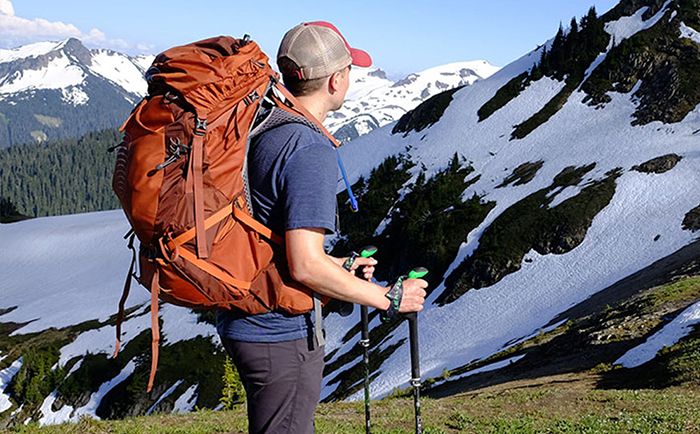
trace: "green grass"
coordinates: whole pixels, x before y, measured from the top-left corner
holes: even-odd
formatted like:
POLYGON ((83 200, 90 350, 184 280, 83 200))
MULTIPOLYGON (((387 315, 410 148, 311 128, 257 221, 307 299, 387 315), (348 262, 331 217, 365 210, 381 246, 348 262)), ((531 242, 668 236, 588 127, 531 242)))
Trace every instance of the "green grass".
MULTIPOLYGON (((675 388, 662 391, 593 390, 582 388, 575 383, 570 385, 547 385, 538 387, 460 395, 442 399, 423 398, 421 402, 423 421, 426 433, 582 433, 700 433, 700 395, 697 389, 675 388)), ((34 425, 18 427, 8 432, 49 434, 78 433, 173 433, 184 434, 246 432, 245 409, 239 407, 231 411, 214 412, 210 410, 203 410, 184 415, 159 415, 115 421, 98 421, 83 419, 77 424, 69 424, 40 428, 34 425)), ((413 432, 413 401, 404 397, 372 402, 372 432, 378 434, 413 432)), ((332 433, 337 434, 362 432, 364 424, 363 405, 359 403, 320 404, 316 415, 316 429, 319 434, 332 433)))
POLYGON ((688 303, 696 300, 700 300, 700 276, 685 278, 673 283, 655 288, 642 298, 640 304, 644 306, 644 310, 648 312, 653 312, 663 305, 670 303, 688 303))

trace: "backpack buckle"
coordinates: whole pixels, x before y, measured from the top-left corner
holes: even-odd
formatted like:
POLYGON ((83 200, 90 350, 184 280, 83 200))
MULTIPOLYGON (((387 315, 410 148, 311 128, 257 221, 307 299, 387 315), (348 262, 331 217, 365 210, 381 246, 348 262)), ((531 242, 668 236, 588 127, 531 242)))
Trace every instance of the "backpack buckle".
POLYGON ((195 117, 195 123, 194 134, 196 135, 203 136, 206 134, 207 124, 207 120, 205 119, 201 119, 197 117, 195 117))
POLYGON ((253 90, 250 94, 243 98, 243 102, 244 102, 246 106, 248 106, 260 98, 260 97, 256 90, 253 90))

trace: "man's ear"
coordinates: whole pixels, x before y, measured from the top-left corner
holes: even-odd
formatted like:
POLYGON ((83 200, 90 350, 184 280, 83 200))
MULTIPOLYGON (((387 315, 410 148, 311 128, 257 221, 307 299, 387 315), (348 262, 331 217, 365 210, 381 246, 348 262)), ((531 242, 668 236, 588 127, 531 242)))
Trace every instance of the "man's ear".
POLYGON ((328 83, 328 89, 330 94, 334 94, 340 87, 340 84, 343 77, 342 76, 342 71, 336 71, 330 75, 328 83))

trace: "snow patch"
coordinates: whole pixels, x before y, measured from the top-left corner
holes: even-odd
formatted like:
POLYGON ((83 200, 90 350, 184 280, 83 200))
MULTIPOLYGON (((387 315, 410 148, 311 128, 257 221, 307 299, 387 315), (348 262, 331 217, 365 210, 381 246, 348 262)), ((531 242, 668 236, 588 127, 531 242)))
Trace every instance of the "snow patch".
POLYGON ((699 44, 700 44, 700 32, 699 32, 683 23, 681 23, 680 28, 681 33, 681 37, 689 39, 699 44))
POLYGON ((76 106, 85 104, 89 101, 89 97, 85 91, 79 87, 75 86, 75 87, 61 89, 62 99, 68 103, 76 106))
POLYGON ((659 351, 666 347, 672 346, 690 333, 695 325, 700 323, 700 302, 697 302, 686 309, 672 321, 646 340, 644 343, 630 350, 614 362, 626 368, 633 368, 641 365, 655 358, 659 351))
POLYGON ((72 419, 71 416, 74 410, 72 406, 65 405, 56 411, 52 411, 52 407, 57 398, 57 391, 54 391, 45 398, 40 407, 40 412, 42 416, 39 420, 40 425, 46 425, 57 424, 69 421, 74 421, 78 419, 72 419))
MULTIPOLYGON (((0 269, 14 271, 0 280, 0 291, 3 305, 19 307, 0 316, 2 322, 30 323, 15 331, 13 335, 37 332, 53 327, 61 328, 96 319, 103 322, 116 313, 119 299, 131 258, 123 236, 130 228, 122 210, 77 215, 38 218, 15 223, 0 225, 0 237, 4 249, 14 255, 0 255, 0 269)), ((150 300, 149 293, 134 283, 126 308, 142 305, 150 300)), ((113 345, 114 333, 108 339, 106 333, 104 339, 113 345)))
POLYGON ((555 195, 553 201, 549 204, 549 208, 553 208, 570 198, 574 197, 579 194, 584 187, 580 186, 568 186, 561 190, 555 195))
POLYGON ((616 45, 624 40, 629 38, 641 31, 651 28, 662 18, 672 0, 667 0, 659 11, 652 17, 645 21, 642 17, 650 7, 643 7, 631 16, 622 17, 616 21, 609 22, 605 24, 605 31, 611 35, 616 45))
POLYGON ((7 387, 10 383, 14 377, 19 371, 24 360, 20 357, 8 367, 1 371, 0 372, 0 414, 12 407, 12 403, 10 400, 10 396, 4 392, 7 387))
POLYGON ((189 387, 175 402, 174 406, 173 413, 184 413, 192 411, 194 409, 197 399, 196 392, 198 385, 196 384, 189 387))
POLYGON ((100 50, 92 56, 92 62, 90 69, 97 74, 113 82, 127 91, 141 96, 145 96, 147 92, 147 84, 144 77, 143 72, 131 59, 121 54, 106 50, 100 50))
POLYGON ((432 386, 435 386, 466 378, 467 377, 486 372, 497 370, 510 365, 522 359, 526 355, 518 355, 504 360, 492 363, 487 365, 464 373, 456 376, 451 376, 445 380, 435 382, 432 386))
POLYGON ((40 42, 31 44, 12 49, 0 49, 0 64, 14 61, 20 59, 37 57, 48 53, 54 50, 63 43, 51 42, 40 42))
POLYGON ((62 408, 55 412, 51 408, 57 396, 56 390, 43 401, 41 408, 42 417, 39 421, 40 425, 44 425, 62 423, 67 421, 76 422, 83 415, 98 419, 95 412, 104 396, 112 389, 132 375, 136 367, 135 361, 131 360, 116 377, 102 384, 99 388, 97 392, 92 393, 87 404, 74 410, 71 406, 65 404, 62 408))
POLYGON ((148 415, 152 414, 156 407, 165 399, 172 394, 183 381, 184 380, 178 380, 162 394, 154 404, 147 410, 146 415, 148 415))

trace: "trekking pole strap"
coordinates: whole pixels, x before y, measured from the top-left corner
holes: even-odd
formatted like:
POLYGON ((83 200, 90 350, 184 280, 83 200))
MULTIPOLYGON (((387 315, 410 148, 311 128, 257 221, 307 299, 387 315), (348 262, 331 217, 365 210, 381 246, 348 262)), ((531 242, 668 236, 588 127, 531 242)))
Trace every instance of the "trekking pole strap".
POLYGON ((315 293, 313 294, 314 314, 315 318, 314 325, 314 349, 320 348, 320 347, 325 345, 326 341, 323 332, 323 327, 322 304, 319 294, 315 293))
POLYGON ((386 298, 390 300, 390 305, 388 309, 381 314, 381 321, 386 322, 390 321, 398 315, 403 295, 403 282, 408 276, 401 276, 391 288, 385 295, 386 298))

